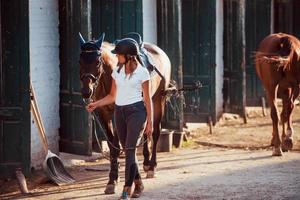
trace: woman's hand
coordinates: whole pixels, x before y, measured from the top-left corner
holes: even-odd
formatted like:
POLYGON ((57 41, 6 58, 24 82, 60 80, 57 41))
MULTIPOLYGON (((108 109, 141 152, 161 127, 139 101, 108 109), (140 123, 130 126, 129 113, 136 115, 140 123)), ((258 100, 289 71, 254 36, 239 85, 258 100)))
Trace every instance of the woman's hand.
POLYGON ((144 135, 145 133, 148 137, 152 135, 153 130, 153 126, 152 122, 147 122, 146 127, 144 133, 144 135))
POLYGON ((86 108, 87 111, 90 112, 90 113, 98 107, 98 101, 94 102, 93 102, 87 105, 86 108))

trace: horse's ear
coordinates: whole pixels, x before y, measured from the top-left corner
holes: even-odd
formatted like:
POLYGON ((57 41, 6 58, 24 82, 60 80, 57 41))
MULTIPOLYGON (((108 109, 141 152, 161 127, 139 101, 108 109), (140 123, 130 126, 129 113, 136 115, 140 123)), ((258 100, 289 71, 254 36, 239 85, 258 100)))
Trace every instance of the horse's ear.
POLYGON ((79 33, 80 44, 81 46, 86 43, 80 32, 79 33))
POLYGON ((100 49, 102 45, 103 39, 104 41, 105 33, 102 33, 102 34, 96 42, 97 47, 100 49))

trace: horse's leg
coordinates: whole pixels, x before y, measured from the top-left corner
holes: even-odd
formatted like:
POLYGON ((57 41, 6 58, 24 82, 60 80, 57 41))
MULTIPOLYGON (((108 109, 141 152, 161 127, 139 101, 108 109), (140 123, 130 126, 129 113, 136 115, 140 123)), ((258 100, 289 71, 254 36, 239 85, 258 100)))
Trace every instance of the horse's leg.
MULTIPOLYGON (((292 101, 291 98, 291 88, 284 89, 281 95, 282 99, 282 109, 281 116, 282 130, 282 134, 281 139, 283 140, 286 136, 286 126, 288 122, 288 120, 290 113, 290 101, 292 101)), ((281 144, 282 150, 284 152, 288 151, 284 143, 281 144)))
POLYGON ((270 86, 271 87, 266 88, 268 95, 268 100, 271 110, 271 116, 273 127, 273 131, 272 135, 273 135, 271 143, 274 147, 272 155, 275 156, 280 156, 282 155, 281 144, 281 140, 280 140, 278 128, 279 124, 279 119, 277 106, 276 101, 276 96, 278 88, 278 84, 274 85, 270 86))
MULTIPOLYGON (((160 102, 161 96, 160 98, 158 94, 154 95, 152 99, 153 105, 153 128, 152 139, 152 143, 151 145, 152 149, 151 160, 153 160, 153 154, 154 144, 155 146, 155 154, 156 152, 156 148, 157 140, 155 145, 154 142, 157 139, 154 136, 157 131, 155 124, 156 119, 160 116, 161 116, 161 106, 160 102)), ((154 170, 152 166, 152 169, 151 166, 152 165, 151 162, 153 161, 150 161, 150 156, 149 141, 145 135, 144 138, 144 139, 148 141, 144 143, 143 150, 144 161, 143 164, 144 171, 148 173, 148 171, 149 171, 151 167, 151 173, 150 171, 149 173, 152 174, 154 170)), ((148 178, 148 175, 147 176, 148 178)))
POLYGON ((147 178, 154 178, 155 176, 155 169, 157 165, 157 156, 156 158, 157 150, 157 145, 160 134, 161 126, 161 122, 164 110, 165 100, 165 98, 160 95, 157 95, 157 96, 153 98, 153 107, 154 111, 153 120, 153 128, 152 139, 153 137, 152 151, 150 163, 150 167, 147 173, 147 178))
POLYGON ((299 88, 300 87, 296 86, 294 87, 293 88, 291 92, 290 90, 290 95, 287 104, 287 129, 286 133, 284 132, 283 131, 282 137, 282 141, 283 141, 282 145, 282 149, 286 151, 291 150, 293 147, 293 135, 292 118, 292 114, 294 107, 295 109, 295 105, 294 103, 296 99, 299 95, 299 88))
POLYGON ((152 135, 153 139, 152 150, 151 159, 149 165, 149 169, 148 169, 146 178, 154 178, 155 176, 155 169, 157 165, 156 153, 157 151, 157 145, 160 134, 160 120, 154 120, 153 127, 153 131, 152 135))
POLYGON ((112 119, 108 118, 106 114, 100 114, 101 124, 106 132, 107 137, 108 141, 107 141, 110 152, 110 167, 109 180, 106 186, 105 190, 105 194, 114 194, 115 192, 115 185, 117 184, 119 176, 118 175, 119 166, 118 159, 120 152, 119 139, 116 133, 114 133, 112 122, 112 119), (114 148, 116 147, 119 148, 119 149, 114 148), (111 145, 113 144, 114 146, 111 145))
POLYGON ((146 141, 143 146, 143 155, 144 157, 143 168, 145 172, 149 172, 148 171, 150 167, 150 157, 149 144, 149 140, 148 140, 146 135, 144 135, 144 140, 146 141))

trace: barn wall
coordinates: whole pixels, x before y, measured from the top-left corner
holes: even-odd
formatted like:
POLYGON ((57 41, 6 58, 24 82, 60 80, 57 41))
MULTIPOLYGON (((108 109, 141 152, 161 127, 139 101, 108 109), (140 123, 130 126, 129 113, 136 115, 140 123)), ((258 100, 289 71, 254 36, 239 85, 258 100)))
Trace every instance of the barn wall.
POLYGON ((157 8, 156 1, 152 0, 143 0, 142 4, 143 12, 143 39, 144 41, 152 43, 157 44, 157 11, 156 6, 157 8))
POLYGON ((217 0, 216 3, 216 114, 217 118, 219 118, 223 111, 223 95, 222 91, 223 85, 223 73, 224 69, 223 52, 223 30, 224 25, 223 21, 223 0, 217 0))
MULTIPOLYGON (((58 138, 59 140, 58 129, 60 124, 59 115, 59 54, 58 9, 58 0, 29 0, 30 38, 30 74, 33 86, 34 86, 37 100, 46 131, 49 147, 52 152, 58 152, 58 138)), ((31 166, 38 167, 44 159, 45 155, 40 140, 36 126, 33 122, 33 116, 31 116, 31 166)))

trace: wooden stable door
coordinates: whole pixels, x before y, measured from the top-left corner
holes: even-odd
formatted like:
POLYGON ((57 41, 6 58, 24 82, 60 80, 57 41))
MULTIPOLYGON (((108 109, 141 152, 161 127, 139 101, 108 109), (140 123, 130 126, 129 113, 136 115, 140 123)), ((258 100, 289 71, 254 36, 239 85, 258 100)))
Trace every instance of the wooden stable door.
POLYGON ((300 28, 299 24, 300 12, 300 1, 298 0, 274 0, 274 32, 282 32, 294 35, 298 38, 300 38, 300 28))
POLYGON ((223 89, 224 111, 229 112, 240 114, 241 116, 245 116, 245 105, 246 101, 245 90, 246 85, 245 74, 245 48, 244 11, 244 1, 236 0, 224 0, 224 82, 223 89))
POLYGON ((254 56, 259 44, 263 39, 265 37, 271 33, 271 4, 272 0, 253 0, 249 1, 246 1, 246 14, 245 25, 246 47, 246 54, 245 58, 246 62, 246 106, 256 106, 261 105, 261 98, 265 95, 262 84, 259 79, 256 73, 254 56))
POLYGON ((92 26, 92 38, 98 38, 103 31, 106 34, 105 41, 113 42, 117 39, 119 39, 125 34, 129 32, 134 32, 132 31, 138 32, 143 36, 143 30, 142 23, 143 25, 142 4, 142 0, 120 0, 116 1, 108 0, 92 0, 92 10, 91 14, 92 26))
POLYGON ((92 129, 91 116, 84 108, 83 100, 81 96, 81 87, 79 75, 79 64, 80 44, 78 34, 80 31, 86 39, 90 38, 89 35, 90 30, 89 17, 90 8, 89 1, 79 0, 81 1, 59 1, 59 17, 60 23, 59 27, 60 33, 60 126, 59 135, 60 133, 59 147, 60 151, 77 154, 87 155, 91 155, 92 151, 92 129))
POLYGON ((188 122, 207 122, 209 115, 215 120, 215 80, 215 54, 216 50, 215 46, 216 22, 215 14, 216 10, 216 2, 211 0, 204 0, 200 1, 194 0, 182 0, 182 40, 183 68, 183 82, 184 86, 189 87, 196 81, 200 80, 204 87, 197 91, 185 92, 184 97, 185 100, 184 105, 184 119, 188 122))
POLYGON ((0 36, 0 177, 9 177, 13 175, 16 168, 22 168, 23 172, 27 175, 29 174, 30 164, 30 149, 31 145, 30 128, 30 106, 29 83, 29 28, 28 5, 28 1, 17 1, 13 2, 4 0, 0 0, 0 7, 1 11, 0 18, 0 25, 1 29, 0 36))

